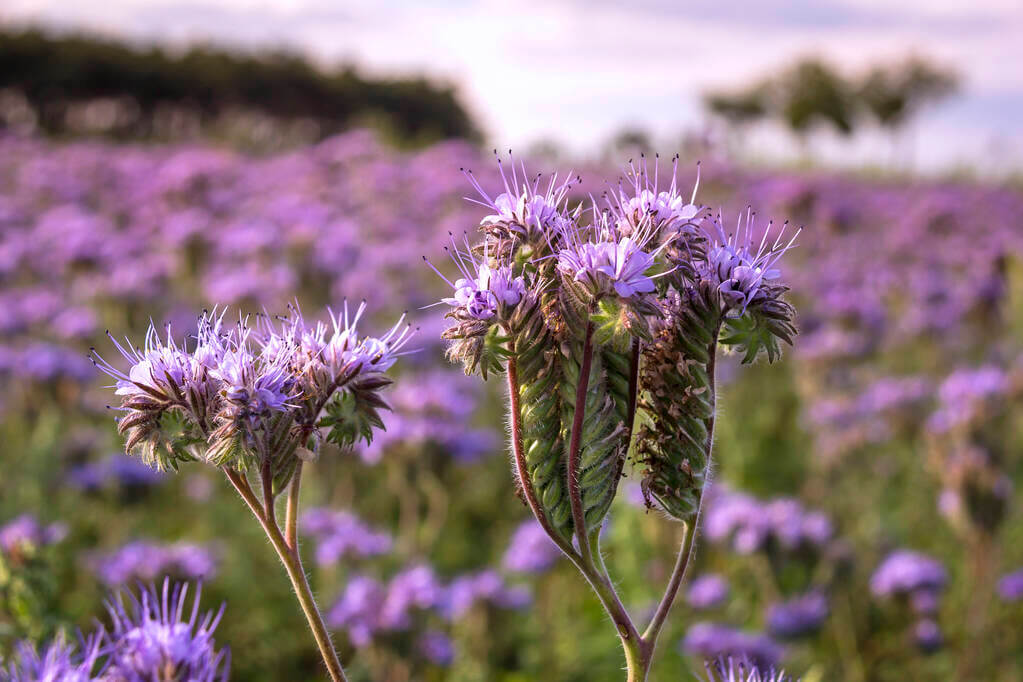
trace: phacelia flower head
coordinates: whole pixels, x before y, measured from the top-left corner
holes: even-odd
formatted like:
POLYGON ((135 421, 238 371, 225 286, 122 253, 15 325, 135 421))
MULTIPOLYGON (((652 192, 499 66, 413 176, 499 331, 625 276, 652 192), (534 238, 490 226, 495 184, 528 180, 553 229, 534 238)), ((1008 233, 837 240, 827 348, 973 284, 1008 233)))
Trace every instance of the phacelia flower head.
POLYGON ((481 225, 485 228, 507 233, 502 236, 514 237, 527 244, 544 242, 550 233, 562 230, 572 218, 566 211, 566 201, 571 188, 580 181, 575 176, 559 183, 557 175, 551 175, 545 185, 541 174, 530 177, 521 163, 517 167, 509 149, 510 175, 499 155, 497 159, 504 190, 493 198, 485 191, 471 171, 462 170, 483 201, 469 199, 495 212, 483 218, 481 225))
POLYGON ((78 644, 60 636, 39 651, 29 642, 19 642, 15 647, 14 655, 6 668, 0 668, 0 682, 98 682, 108 678, 99 676, 103 673, 102 652, 103 632, 82 639, 78 644))
POLYGON ((446 277, 424 257, 427 263, 453 290, 453 296, 442 299, 443 303, 453 307, 455 314, 478 320, 486 321, 497 317, 501 311, 509 310, 519 303, 527 290, 522 276, 514 276, 510 264, 490 264, 486 249, 480 258, 474 255, 466 237, 464 250, 460 249, 452 237, 451 248, 447 249, 462 276, 453 282, 446 277))
POLYGON ((773 667, 762 669, 745 657, 730 657, 720 658, 714 661, 708 661, 705 666, 707 675, 707 682, 793 682, 793 679, 782 671, 775 671, 773 667))
POLYGON ((172 584, 166 579, 161 589, 151 587, 142 591, 140 595, 129 595, 127 604, 121 595, 107 602, 107 608, 113 624, 107 636, 110 651, 109 668, 104 679, 113 682, 160 682, 164 680, 188 680, 192 682, 208 682, 227 681, 231 659, 227 649, 217 650, 213 636, 224 610, 223 605, 217 613, 207 612, 200 617, 200 588, 190 609, 187 605, 188 584, 172 584))
POLYGON ((653 175, 649 171, 645 155, 638 166, 630 161, 624 180, 620 180, 616 191, 610 192, 607 201, 619 233, 628 236, 648 225, 661 235, 681 231, 695 231, 696 225, 704 209, 695 203, 699 182, 699 163, 697 167, 697 177, 691 196, 687 199, 680 192, 677 180, 679 155, 672 157, 672 170, 670 182, 665 190, 659 187, 659 157, 655 158, 653 175))
POLYGON ((382 337, 359 336, 357 326, 365 309, 364 302, 351 316, 346 302, 342 313, 330 315, 333 328, 321 322, 307 324, 296 305, 285 318, 258 317, 254 327, 243 317, 231 328, 224 324, 225 311, 203 312, 193 342, 176 343, 169 333, 164 341, 151 324, 144 349, 113 343, 131 365, 126 373, 94 354, 95 365, 116 379, 116 393, 122 396, 119 431, 127 437, 126 450, 159 471, 175 468, 179 462, 198 458, 218 467, 228 465, 244 469, 273 454, 273 466, 286 480, 297 456, 322 441, 321 426, 333 426, 326 437, 347 448, 358 438, 371 439, 373 428, 381 428, 378 411, 387 406, 376 393, 390 382, 383 375, 403 352, 412 332, 403 317, 382 337))
POLYGON ((734 232, 726 234, 720 214, 714 220, 708 221, 713 227, 706 229, 708 244, 703 274, 717 289, 725 306, 741 315, 751 303, 764 298, 776 297, 780 293, 772 282, 780 277, 780 271, 776 266, 783 255, 794 246, 799 230, 786 242, 784 225, 779 231, 773 242, 768 243, 772 230, 772 223, 764 229, 759 244, 755 240, 755 215, 748 210, 744 219, 740 216, 734 232))

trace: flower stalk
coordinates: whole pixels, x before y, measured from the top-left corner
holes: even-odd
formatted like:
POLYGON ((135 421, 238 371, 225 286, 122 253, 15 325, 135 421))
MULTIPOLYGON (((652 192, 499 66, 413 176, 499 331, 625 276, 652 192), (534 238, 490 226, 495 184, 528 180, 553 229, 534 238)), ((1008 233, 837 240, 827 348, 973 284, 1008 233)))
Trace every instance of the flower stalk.
POLYGON ((567 207, 574 180, 562 183, 501 165, 505 191, 492 198, 469 172, 468 178, 492 212, 480 222, 481 243, 451 241, 449 252, 460 275, 454 282, 429 264, 455 291, 441 302, 450 306, 449 357, 462 363, 467 374, 507 374, 512 456, 519 494, 546 533, 585 577, 614 623, 623 647, 630 681, 647 680, 656 645, 691 561, 710 464, 716 408, 715 365, 719 347, 739 352, 747 363, 764 354, 773 362, 780 354, 779 342, 792 343, 794 309, 784 301, 777 263, 794 241, 767 240, 772 227, 757 228, 751 212, 729 233, 712 213, 677 191, 677 157, 670 185, 662 191, 644 163, 629 168, 628 179, 605 194, 605 205, 567 207), (650 624, 641 634, 618 594, 600 551, 599 533, 623 476, 638 476, 648 505, 682 524, 684 533, 672 574, 650 624))
POLYGON ((177 469, 183 462, 198 461, 220 468, 257 520, 284 566, 308 625, 333 682, 345 681, 346 677, 307 579, 300 554, 298 523, 303 462, 316 457, 324 440, 346 449, 363 440, 370 442, 376 429, 383 428, 379 412, 389 406, 378 393, 391 382, 384 374, 396 361, 411 333, 403 318, 383 337, 359 337, 356 329, 366 305, 361 305, 351 316, 346 303, 341 315, 331 315, 331 327, 323 323, 307 324, 296 306, 287 318, 260 317, 254 328, 243 317, 233 329, 223 325, 224 313, 203 313, 193 344, 175 342, 168 329, 164 340, 152 325, 143 348, 113 343, 131 366, 125 373, 93 352, 95 365, 115 379, 116 393, 122 397, 119 430, 126 438, 126 450, 158 470, 177 469), (278 521, 275 503, 284 490, 288 491, 283 531, 278 521), (249 474, 260 479, 260 496, 249 483, 249 474))

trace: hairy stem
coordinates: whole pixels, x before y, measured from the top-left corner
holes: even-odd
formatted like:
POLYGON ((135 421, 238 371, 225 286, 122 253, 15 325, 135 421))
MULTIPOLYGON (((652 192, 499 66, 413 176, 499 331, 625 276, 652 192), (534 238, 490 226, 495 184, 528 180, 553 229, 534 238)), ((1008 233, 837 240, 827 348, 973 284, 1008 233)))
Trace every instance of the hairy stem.
POLYGON ((298 512, 300 493, 303 462, 300 458, 296 463, 296 467, 289 488, 286 510, 285 525, 285 539, 290 549, 298 555, 298 512))
POLYGON ((585 334, 582 359, 575 400, 573 422, 567 459, 567 483, 572 513, 574 530, 583 563, 589 567, 593 568, 593 560, 587 535, 584 511, 578 471, 580 462, 581 440, 584 422, 593 352, 592 336, 593 332, 592 322, 588 322, 585 334))
POLYGON ((317 606, 298 554, 297 547, 293 550, 289 545, 276 522, 269 514, 265 514, 261 509, 260 501, 252 490, 244 474, 225 467, 224 471, 228 479, 259 522, 283 564, 291 582, 328 671, 333 682, 347 682, 345 675, 321 614, 317 606))

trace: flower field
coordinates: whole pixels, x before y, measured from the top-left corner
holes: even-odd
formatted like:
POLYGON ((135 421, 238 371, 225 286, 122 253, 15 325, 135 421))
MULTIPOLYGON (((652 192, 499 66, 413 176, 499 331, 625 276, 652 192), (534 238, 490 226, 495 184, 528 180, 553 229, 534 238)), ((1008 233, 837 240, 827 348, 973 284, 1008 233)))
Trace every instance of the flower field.
MULTIPOLYGON (((119 638, 139 619, 173 619, 192 610, 192 590, 176 610, 156 605, 164 579, 202 582, 200 616, 188 645, 203 650, 187 665, 246 681, 323 679, 323 665, 277 556, 227 480, 210 463, 126 455, 121 397, 106 387, 127 378, 121 352, 142 344, 150 323, 179 342, 206 334, 216 316, 249 318, 295 331, 297 311, 337 340, 359 322, 385 350, 362 359, 357 374, 394 361, 393 384, 367 387, 390 405, 374 438, 332 432, 314 454, 301 441, 303 567, 350 680, 579 681, 622 679, 623 658, 601 604, 531 513, 511 475, 504 379, 470 377, 444 357, 452 323, 466 327, 517 304, 525 292, 510 278, 490 299, 446 299, 463 276, 445 252, 477 239, 480 220, 494 211, 472 185, 497 194, 505 188, 493 155, 452 141, 413 152, 387 148, 366 131, 354 131, 306 148, 265 157, 211 147, 66 143, 0 136, 0 651, 2 680, 21 680, 30 647, 86 633, 78 655, 97 657, 101 644, 88 638, 96 619, 119 638), (117 590, 142 594, 107 613, 103 600, 117 590)), ((714 453, 693 556, 679 598, 664 623, 649 680, 703 679, 705 661, 743 655, 761 668, 780 667, 805 681, 1012 680, 1023 679, 1023 516, 1016 489, 1023 484, 1023 190, 955 182, 759 170, 682 158, 676 173, 685 201, 699 177, 699 203, 733 221, 788 222, 786 241, 802 226, 794 245, 777 261, 799 333, 777 362, 740 367, 741 351, 720 355, 714 453)), ((683 533, 675 512, 629 458, 609 514, 594 527, 626 610, 645 622, 655 610, 683 533)), ((315 391, 297 391, 280 367, 280 380, 224 399, 238 424, 261 410, 295 406, 315 391)), ((564 190, 569 207, 618 189, 622 169, 587 165, 564 190)), ((652 287, 645 263, 628 278, 619 267, 613 295, 625 299, 652 287)), ((733 278, 725 300, 744 313, 764 283, 733 278)), ((471 352, 457 335, 451 355, 464 362, 471 352)), ((277 332, 253 331, 264 351, 277 332)), ((672 162, 643 162, 670 177, 672 162)), ((233 385, 222 359, 220 381, 233 385)))

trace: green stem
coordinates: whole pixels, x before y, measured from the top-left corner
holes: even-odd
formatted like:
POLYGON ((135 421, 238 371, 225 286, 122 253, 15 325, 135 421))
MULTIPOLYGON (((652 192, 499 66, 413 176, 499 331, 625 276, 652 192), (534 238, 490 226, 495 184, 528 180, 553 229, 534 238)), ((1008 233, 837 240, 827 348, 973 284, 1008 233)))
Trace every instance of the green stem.
POLYGON ((285 538, 290 549, 298 555, 298 510, 303 462, 300 458, 296 463, 296 467, 289 488, 286 511, 285 524, 285 538))
POLYGON ((236 471, 224 468, 225 474, 259 522, 284 565, 313 635, 333 682, 347 682, 345 675, 322 617, 316 604, 297 551, 290 548, 277 524, 261 511, 259 501, 244 475, 236 471))

